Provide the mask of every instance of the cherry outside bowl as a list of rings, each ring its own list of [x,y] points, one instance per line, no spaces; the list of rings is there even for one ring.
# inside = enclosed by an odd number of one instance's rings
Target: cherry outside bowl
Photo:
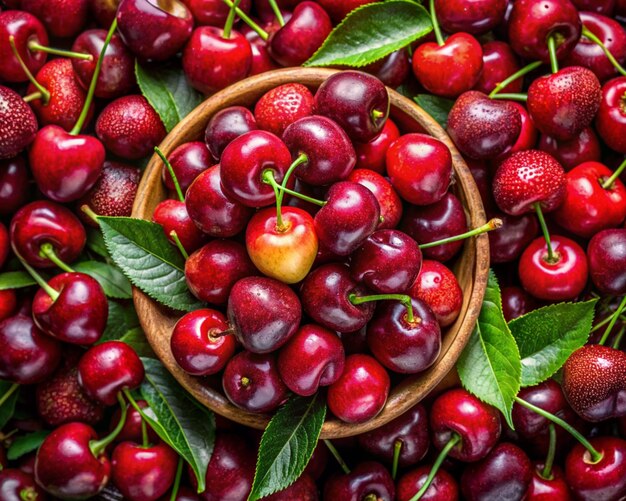
[[[379,427],[405,412],[432,391],[453,368],[473,329],[479,313],[488,277],[489,263],[488,236],[481,236],[467,240],[461,253],[454,263],[453,270],[463,291],[463,305],[457,321],[443,332],[441,353],[436,363],[425,372],[405,377],[392,388],[386,405],[380,414],[373,419],[361,424],[347,424],[329,415],[322,429],[322,438],[336,438],[356,435]],[[164,308],[137,289],[133,290],[135,306],[147,338],[155,353],[181,385],[185,388],[201,403],[215,412],[238,423],[259,429],[265,428],[271,416],[248,413],[232,405],[221,391],[220,378],[203,379],[189,375],[179,368],[170,350],[170,338],[175,322],[183,315]],[[217,111],[235,105],[251,107],[267,91],[279,85],[297,81],[313,91],[336,70],[311,68],[292,68],[268,72],[243,80],[211,96],[194,110],[172,130],[159,147],[167,157],[177,146],[189,141],[202,140],[206,124]],[[388,88],[391,102],[391,116],[403,132],[424,132],[441,140],[450,148],[453,159],[455,184],[453,190],[462,202],[468,215],[470,227],[477,227],[485,224],[485,214],[477,188],[468,168],[450,138],[435,120],[411,100]],[[155,154],[149,162],[139,186],[132,213],[133,217],[150,220],[157,204],[166,198],[166,189],[161,181],[162,161]]]

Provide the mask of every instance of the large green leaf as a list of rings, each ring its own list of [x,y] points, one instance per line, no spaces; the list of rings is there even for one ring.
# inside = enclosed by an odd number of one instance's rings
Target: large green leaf
[[[202,102],[203,96],[190,86],[181,68],[172,66],[144,67],[137,62],[135,66],[135,72],[141,92],[161,118],[168,132],[191,111]]]
[[[146,373],[145,379],[140,388],[141,396],[149,403],[149,411],[142,414],[158,435],[180,454],[191,467],[194,472],[198,482],[198,492],[204,492],[206,473],[213,449],[215,438],[215,421],[213,413],[199,404],[178,384],[163,365],[157,360],[146,358],[142,358]]]
[[[354,10],[335,28],[315,54],[306,62],[304,66],[333,66],[342,65],[354,67],[362,67],[408,45],[432,31],[432,24],[429,14],[422,6],[410,1],[402,0],[394,0],[383,3],[371,3]]]
[[[130,299],[132,296],[131,284],[121,271],[116,267],[100,261],[83,261],[72,265],[74,270],[89,275],[99,282],[107,296],[119,299]]]
[[[15,289],[36,285],[36,281],[25,271],[8,271],[10,272],[0,273],[0,290]]]
[[[478,321],[467,345],[457,363],[457,369],[463,385],[467,390],[485,402],[499,409],[505,417],[508,423],[512,427],[511,411],[515,397],[520,389],[521,369],[521,363],[519,350],[503,316],[502,311],[500,290],[494,273],[490,272],[489,280]]]
[[[165,305],[178,310],[191,311],[199,308],[203,305],[190,293],[186,283],[184,271],[184,260],[176,248],[170,244],[160,225],[148,221],[125,217],[100,217],[99,221],[107,247],[112,259],[133,284],[154,299]]]
[[[294,396],[275,413],[264,433],[260,444],[254,481],[248,501],[254,501],[286,488],[298,479],[304,470],[312,455],[320,435],[326,412],[324,397],[318,394],[309,398]]]
[[[516,341],[520,351],[522,367],[521,385],[525,387],[536,385],[552,376],[555,372],[559,370],[572,353],[585,344],[589,336],[593,322],[595,306],[597,299],[585,302],[554,304],[532,311],[527,314],[513,320],[509,324],[510,330]]]
[[[447,125],[448,115],[455,101],[448,99],[428,94],[419,94],[414,97],[415,102],[428,113],[445,129]]]
[[[50,430],[39,430],[27,434],[19,436],[13,440],[7,452],[7,458],[12,461],[17,459],[37,449],[46,437],[50,434]]]

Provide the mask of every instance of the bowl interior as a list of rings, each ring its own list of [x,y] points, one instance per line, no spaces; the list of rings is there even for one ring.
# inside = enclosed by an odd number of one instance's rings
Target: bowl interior
[[[322,438],[336,438],[354,435],[374,429],[397,417],[421,400],[436,386],[453,367],[469,338],[479,313],[488,276],[489,264],[489,248],[486,234],[467,240],[461,253],[455,260],[453,270],[463,291],[463,303],[460,315],[454,324],[443,331],[441,352],[437,361],[429,370],[419,374],[405,377],[393,387],[386,405],[380,414],[373,419],[361,424],[352,425],[340,421],[329,414],[322,430]],[[172,355],[169,341],[173,327],[181,315],[163,308],[136,288],[133,295],[140,321],[149,342],[157,355],[172,374],[199,402],[225,417],[242,424],[263,430],[270,416],[248,413],[232,405],[222,393],[219,378],[200,378],[188,375],[179,368]],[[166,156],[179,145],[192,140],[202,140],[206,124],[213,114],[226,107],[236,105],[250,107],[268,90],[285,83],[298,82],[307,86],[313,91],[336,70],[322,69],[292,68],[270,72],[246,79],[212,96],[199,106],[173,129],[160,146]],[[466,164],[445,131],[423,110],[412,101],[390,89],[391,116],[403,132],[424,132],[442,141],[450,148],[453,160],[455,184],[453,190],[465,207],[471,228],[485,224],[485,215],[477,188]],[[167,196],[161,180],[162,161],[155,154],[147,167],[140,184],[132,215],[150,221],[156,205]]]

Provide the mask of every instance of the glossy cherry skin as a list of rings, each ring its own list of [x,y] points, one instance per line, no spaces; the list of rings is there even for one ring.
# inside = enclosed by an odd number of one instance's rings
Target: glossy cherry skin
[[[47,284],[59,293],[58,298],[53,299],[43,289],[39,289],[35,295],[32,307],[34,320],[38,327],[45,333],[61,341],[82,345],[90,345],[98,341],[102,335],[107,325],[108,303],[101,285],[91,276],[81,273],[63,273],[53,277]]]
[[[355,143],[354,147],[357,155],[356,169],[368,169],[384,175],[386,168],[386,153],[389,147],[394,141],[400,137],[400,133],[396,124],[389,118],[385,123],[380,133],[368,142],[362,143]]]
[[[403,210],[403,204],[398,194],[389,181],[379,173],[368,169],[354,169],[348,177],[347,181],[361,184],[370,190],[376,198],[380,207],[380,218],[377,227],[378,230],[395,228],[398,224],[401,218]]]
[[[447,191],[451,179],[452,169],[452,160],[450,151],[447,146],[437,139],[422,133],[411,133],[402,136],[391,144],[386,154],[386,163],[387,173],[394,188],[404,200],[417,205],[428,205],[439,201]]]
[[[536,298],[554,301],[562,301],[574,299],[583,291],[588,279],[588,269],[587,260],[584,252],[577,243],[565,237],[551,234],[551,243],[556,256],[556,262],[550,263],[547,259],[548,255],[547,244],[543,237],[537,238],[529,245],[520,258],[519,265],[519,277],[523,287]]]
[[[0,220],[0,269],[3,267],[9,255],[11,242],[10,242],[9,233],[6,226]]]
[[[201,26],[194,30],[183,52],[183,69],[191,85],[198,90],[206,94],[220,90],[248,76],[252,61],[252,51],[250,43],[241,33],[233,30],[229,38],[224,38],[222,28],[211,26]]]
[[[371,3],[374,0],[320,0],[319,2],[330,15],[334,23],[339,23],[345,18],[348,13],[360,6]]]
[[[178,454],[171,448],[163,442],[147,447],[128,441],[117,445],[113,451],[111,458],[112,481],[127,499],[135,501],[154,501],[167,492],[174,480],[178,461]]]
[[[448,98],[454,98],[469,90],[478,82],[483,66],[483,54],[481,45],[472,35],[465,33],[455,33],[446,39],[444,45],[440,46],[434,42],[426,42],[417,47],[413,55],[413,71],[420,84],[431,93]]]
[[[606,15],[612,15],[616,9],[618,12],[615,12],[616,16],[619,16],[619,3],[623,0],[573,0],[573,4],[581,11],[595,12]]]
[[[13,215],[23,206],[27,204],[30,188],[29,178],[25,162],[22,156],[18,156],[8,159],[0,160],[0,215],[5,216]]]
[[[351,276],[355,281],[360,282],[376,293],[403,293],[411,286],[417,277],[422,263],[422,254],[416,242],[406,234],[398,230],[384,230],[375,230],[353,254],[350,266]]]
[[[19,314],[0,321],[0,338],[3,348],[0,354],[0,378],[19,384],[33,384],[46,380],[57,368],[61,360],[61,345],[55,340],[42,333],[36,326],[30,317]]]
[[[602,96],[595,122],[596,129],[599,135],[610,148],[620,153],[626,153],[626,111],[623,104],[626,97],[626,77],[617,77],[605,83],[602,88]]]
[[[36,482],[33,476],[15,468],[4,468],[0,473],[0,498],[6,501],[22,501],[25,499],[35,501],[46,501],[46,494]]]
[[[282,66],[299,66],[312,56],[315,51],[320,47],[332,29],[332,23],[326,11],[317,3],[310,1],[304,1],[297,4],[291,17],[284,26],[272,34],[268,42],[269,51],[272,58]]]
[[[90,0],[90,11],[99,25],[104,28],[108,28],[116,17],[117,9],[121,0]]]
[[[487,501],[505,499],[514,499],[519,500],[523,499],[531,481],[532,475],[532,466],[530,460],[524,451],[517,446],[510,443],[503,442],[495,446],[486,457],[479,462],[466,466],[461,479],[461,487],[464,498],[470,501],[482,500]]]
[[[405,413],[381,427],[358,436],[358,443],[360,448],[389,464],[393,462],[395,442],[400,441],[402,445],[398,461],[399,466],[404,467],[416,464],[425,456],[428,451],[430,442],[429,435],[428,415],[425,407],[421,404],[417,404]]]
[[[587,127],[580,132],[577,137],[569,141],[559,141],[549,136],[542,134],[539,141],[538,148],[550,154],[568,171],[582,163],[592,161],[599,162],[601,158],[601,146],[597,135],[594,131],[592,127]]]
[[[460,0],[455,1],[437,0],[435,3],[435,9],[438,20],[444,30],[450,33],[455,33],[461,31],[476,35],[486,33],[501,23],[504,18],[507,2],[506,0]]]
[[[0,322],[12,316],[16,311],[18,304],[17,296],[14,289],[6,289],[1,291],[0,292]]]
[[[141,59],[155,61],[164,61],[176,54],[190,37],[193,26],[193,16],[187,7],[181,2],[177,0],[170,1],[156,0],[122,0],[117,10],[118,32],[130,51]]]
[[[119,392],[126,389],[132,390],[139,386],[144,377],[144,371],[143,364],[134,350],[128,345],[119,341],[107,341],[90,348],[82,357],[78,364],[79,382],[89,397],[108,406],[115,404]]]
[[[497,86],[497,84],[520,69],[520,67],[517,57],[508,43],[496,40],[487,42],[482,46],[483,54],[483,68],[479,80],[472,89],[488,94]],[[523,85],[523,78],[519,78],[502,89],[502,93],[512,93],[521,92]]]
[[[314,97],[310,90],[304,85],[297,83],[286,83],[273,88],[266,92],[259,98],[254,107],[254,114],[258,127],[274,134],[283,138],[283,133],[288,126],[301,119],[314,114]],[[339,130],[345,137],[345,132],[337,126]],[[298,152],[294,153],[294,158],[298,157]],[[306,148],[309,152],[313,148]]]
[[[57,266],[47,258],[40,255],[40,248],[45,243],[51,243],[58,257],[66,263],[71,263],[81,254],[86,241],[86,235],[85,230],[77,217],[68,209],[56,203],[42,200],[30,203],[19,210],[13,217],[10,228],[10,235],[13,248],[20,256],[32,266],[40,268],[52,268]]]
[[[367,499],[375,499],[378,501],[392,501],[395,497],[395,488],[394,483],[387,469],[379,463],[370,461],[360,463],[348,474],[334,476],[329,479],[324,486],[323,501],[341,500],[346,501],[361,501]]]
[[[375,305],[372,301],[355,305],[348,299],[352,293],[358,296],[367,296],[369,291],[351,279],[349,269],[344,265],[333,263],[321,266],[313,270],[304,280],[300,292],[303,308],[307,315],[316,322],[332,330],[343,332],[354,332],[365,326],[374,313]]]
[[[555,220],[560,226],[577,235],[589,238],[603,229],[616,227],[622,223],[626,217],[626,186],[618,179],[608,188],[603,188],[602,183],[614,173],[606,166],[598,162],[586,162],[577,166],[566,174],[566,192],[564,200],[560,207],[554,213]]]
[[[9,37],[13,36],[17,52],[31,73],[36,74],[47,59],[47,52],[37,51],[28,49],[28,43],[32,41],[44,46],[48,46],[48,36],[43,24],[33,15],[27,12],[15,10],[11,10],[0,13],[0,61],[0,79],[7,82],[15,83],[29,81],[27,77],[13,53],[9,41]]]
[[[564,473],[560,466],[556,465],[552,466],[550,479],[544,478],[541,473],[543,469],[543,463],[535,463],[533,465],[533,473],[530,485],[527,491],[527,497],[528,501],[571,501],[572,497],[565,479]]]
[[[295,284],[304,279],[314,263],[318,250],[318,240],[314,226],[314,220],[308,212],[296,207],[281,207],[282,228],[278,224],[276,209],[272,208],[266,208],[256,213],[248,223],[245,238],[247,251],[256,268],[267,276],[288,284]]]
[[[241,232],[246,226],[253,213],[253,209],[237,201],[224,193],[221,183],[220,164],[208,168],[193,181],[187,190],[185,202],[188,214],[198,228],[210,236],[220,238],[232,237]]]
[[[275,356],[271,353],[259,354],[246,351],[242,351],[233,357],[228,363],[223,373],[222,382],[224,393],[234,405],[246,411],[256,413],[268,413],[273,411],[288,398],[289,390],[281,380],[278,370]]]
[[[183,3],[189,8],[193,15],[196,24],[201,25],[223,26],[228,15],[229,9],[228,5],[218,0],[183,0]],[[251,0],[244,0],[239,3],[239,8],[249,15],[251,5]]]
[[[326,79],[315,94],[316,112],[333,120],[341,126],[352,140],[358,142],[367,142],[375,138],[382,130],[389,114],[390,101],[385,86],[376,78],[364,72],[348,70],[337,73]]]
[[[512,104],[518,112],[521,120],[521,127],[519,135],[511,147],[507,149],[495,159],[496,163],[502,161],[512,154],[516,152],[535,148],[539,134],[526,107],[519,102],[511,101],[510,104]]]
[[[390,380],[389,375],[379,362],[371,356],[362,354],[354,354],[346,357],[344,371],[338,380],[328,388],[327,401],[330,411],[342,421],[353,424],[364,422],[378,415],[385,405],[390,390]]]
[[[550,62],[547,40],[549,36],[555,36],[558,41],[556,51],[557,58],[562,59],[571,51],[580,38],[582,28],[582,24],[576,8],[569,0],[522,0],[513,4],[508,23],[508,38],[514,51],[523,58],[530,60],[538,59],[546,63]]]
[[[0,159],[11,158],[18,154],[34,140],[38,127],[36,118],[30,106],[23,100],[21,96],[11,89],[0,85]]]
[[[503,213],[493,214],[503,221],[502,227],[489,233],[490,257],[493,263],[504,263],[511,262],[518,258],[529,244],[535,239],[539,232],[539,226],[536,215],[531,214],[527,214],[520,216],[513,216]]]
[[[43,486],[48,493],[66,499],[82,499],[97,495],[109,481],[111,469],[110,461],[105,454],[101,454],[96,458],[90,449],[90,442],[98,438],[97,434],[94,429],[83,423],[74,422],[63,425],[52,431],[44,440],[37,453],[34,469],[35,477],[39,485]]]
[[[444,469],[440,469],[436,474],[431,484],[420,499],[426,501],[458,501],[459,497],[459,488],[457,482],[453,476]],[[396,496],[397,501],[410,501],[424,484],[431,470],[431,465],[427,464],[419,467],[404,474],[398,481]]]
[[[565,477],[571,491],[577,499],[588,501],[602,499],[618,500],[623,497],[626,492],[626,441],[615,437],[595,437],[590,439],[591,445],[603,456],[601,460],[594,464],[585,448],[577,443],[567,456],[565,466]]]
[[[187,210],[185,202],[172,199],[165,199],[157,205],[153,214],[152,220],[163,227],[163,232],[174,246],[176,243],[171,233],[175,232],[186,252],[193,252],[199,248],[208,240],[208,236],[202,232],[190,217]]]
[[[433,260],[424,260],[420,271],[417,278],[410,287],[407,292],[411,297],[422,301],[433,311],[441,328],[446,327],[454,323],[460,312],[463,300],[463,292],[455,276],[449,268],[437,261]]]
[[[199,309],[184,315],[175,325],[170,341],[172,353],[179,366],[188,373],[197,376],[202,376],[214,374],[220,371],[234,354],[236,346],[235,338],[231,335],[220,335],[229,328],[225,318],[219,311],[210,309]]]
[[[365,66],[363,70],[373,75],[382,81],[387,87],[396,88],[406,81],[411,72],[411,65],[408,51],[403,49],[395,51],[381,59]]]
[[[343,345],[336,333],[316,324],[308,324],[299,328],[298,330],[280,351],[277,360],[278,370],[283,381],[290,390],[299,395],[306,396],[313,395],[322,386],[328,386],[334,383],[341,375],[344,369],[345,357]]]
[[[617,296],[626,293],[626,229],[612,229],[602,231],[595,235],[590,241],[588,245],[587,252],[589,267],[591,278],[595,286],[603,293]]]
[[[537,308],[539,305],[538,301],[520,287],[514,286],[509,286],[501,288],[502,300],[502,309],[506,322],[525,314]]]
[[[212,165],[212,159],[206,144],[200,141],[192,141],[180,145],[167,157],[172,167],[182,192],[185,193],[196,177]],[[175,189],[174,183],[165,164],[162,171],[162,178],[165,185],[170,191]]]
[[[46,2],[41,2],[37,0],[21,0],[20,9],[29,12],[42,21],[51,36],[61,38],[72,37],[79,33],[87,21],[88,13],[88,2],[85,0],[78,0]]]
[[[194,252],[185,262],[185,277],[190,291],[199,299],[215,305],[223,305],[227,303],[231,288],[239,279],[258,274],[243,245],[233,240],[213,240]]]
[[[221,110],[211,117],[205,130],[205,142],[214,159],[218,162],[221,157],[222,152],[232,140],[248,132],[258,129],[254,115],[249,109],[241,106],[232,106]]]
[[[430,415],[430,422],[432,433],[432,442],[439,451],[447,444],[454,434],[458,434],[461,438],[460,442],[450,450],[449,455],[454,458],[464,462],[472,462],[477,461],[485,457],[498,441],[501,430],[500,418],[497,410],[481,401],[463,389],[452,389],[441,395],[433,402]]]

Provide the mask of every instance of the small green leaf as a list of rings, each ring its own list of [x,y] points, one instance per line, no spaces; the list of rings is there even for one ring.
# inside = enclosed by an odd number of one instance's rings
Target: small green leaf
[[[135,70],[138,84],[142,93],[161,118],[168,132],[198,105],[202,102],[203,96],[190,86],[181,68],[172,66],[164,67],[143,67],[136,61]]]
[[[101,338],[98,343],[114,340],[120,340],[126,334],[133,329],[139,327],[139,321],[135,310],[131,302],[124,302],[120,303],[110,300],[108,301],[108,310],[107,326]]]
[[[469,341],[457,363],[457,368],[463,387],[483,401],[499,409],[504,415],[510,427],[513,428],[511,412],[515,397],[520,389],[521,369],[520,353],[502,313],[501,297],[498,283],[494,273],[490,272],[489,280],[478,321]]]
[[[20,391],[20,387],[18,387],[4,402],[0,407],[0,429],[4,428],[8,422],[14,415],[18,398]],[[13,388],[13,383],[6,381],[0,381],[0,397],[4,396],[9,391]]]
[[[36,281],[25,271],[8,271],[10,272],[0,273],[0,290],[16,289],[36,285]]]
[[[125,217],[100,217],[99,220],[107,248],[114,262],[134,285],[154,299],[165,305],[177,310],[190,311],[200,308],[202,304],[189,292],[184,273],[184,261],[178,250],[170,244],[160,225],[148,221]]]
[[[370,3],[354,10],[333,30],[319,49],[304,65],[309,66],[334,66],[341,65],[355,67],[362,67],[384,57],[393,52],[403,48],[432,31],[432,23],[429,13],[420,5],[406,0],[394,0],[383,3]]]
[[[98,261],[84,261],[73,265],[73,270],[89,275],[99,282],[107,296],[119,299],[130,299],[132,296],[131,284],[121,271],[117,267]]]
[[[141,395],[149,404],[150,412],[141,413],[156,433],[183,457],[194,471],[198,484],[198,493],[205,491],[205,481],[206,473],[213,449],[215,437],[215,421],[213,413],[196,402],[174,379],[163,365],[157,360],[146,358],[142,358],[146,373],[145,379],[140,388]]]
[[[585,302],[553,304],[530,312],[509,322],[510,329],[517,343],[522,359],[522,372],[521,383],[522,387],[533,386],[544,381],[557,372],[573,352],[584,345],[587,341],[593,324],[594,310],[597,299]]]
[[[44,439],[50,434],[50,430],[40,430],[28,434],[17,437],[13,441],[7,452],[7,458],[12,461],[17,459],[39,448]]]
[[[157,358],[150,345],[143,331],[140,327],[135,327],[126,332],[119,340],[131,346],[140,357],[149,358]]]
[[[110,257],[103,238],[102,233],[98,230],[94,228],[88,228],[87,233],[87,240],[86,244],[87,248],[104,259],[108,260]]]
[[[255,476],[252,489],[248,499],[254,501],[286,488],[298,479],[306,467],[317,444],[325,418],[326,410],[324,399],[321,395],[317,394],[308,398],[293,396],[287,403],[278,410],[271,420],[262,436],[258,456]]]
[[[455,101],[449,99],[427,94],[418,94],[414,99],[417,104],[422,108],[445,129],[447,125],[448,115]]]

